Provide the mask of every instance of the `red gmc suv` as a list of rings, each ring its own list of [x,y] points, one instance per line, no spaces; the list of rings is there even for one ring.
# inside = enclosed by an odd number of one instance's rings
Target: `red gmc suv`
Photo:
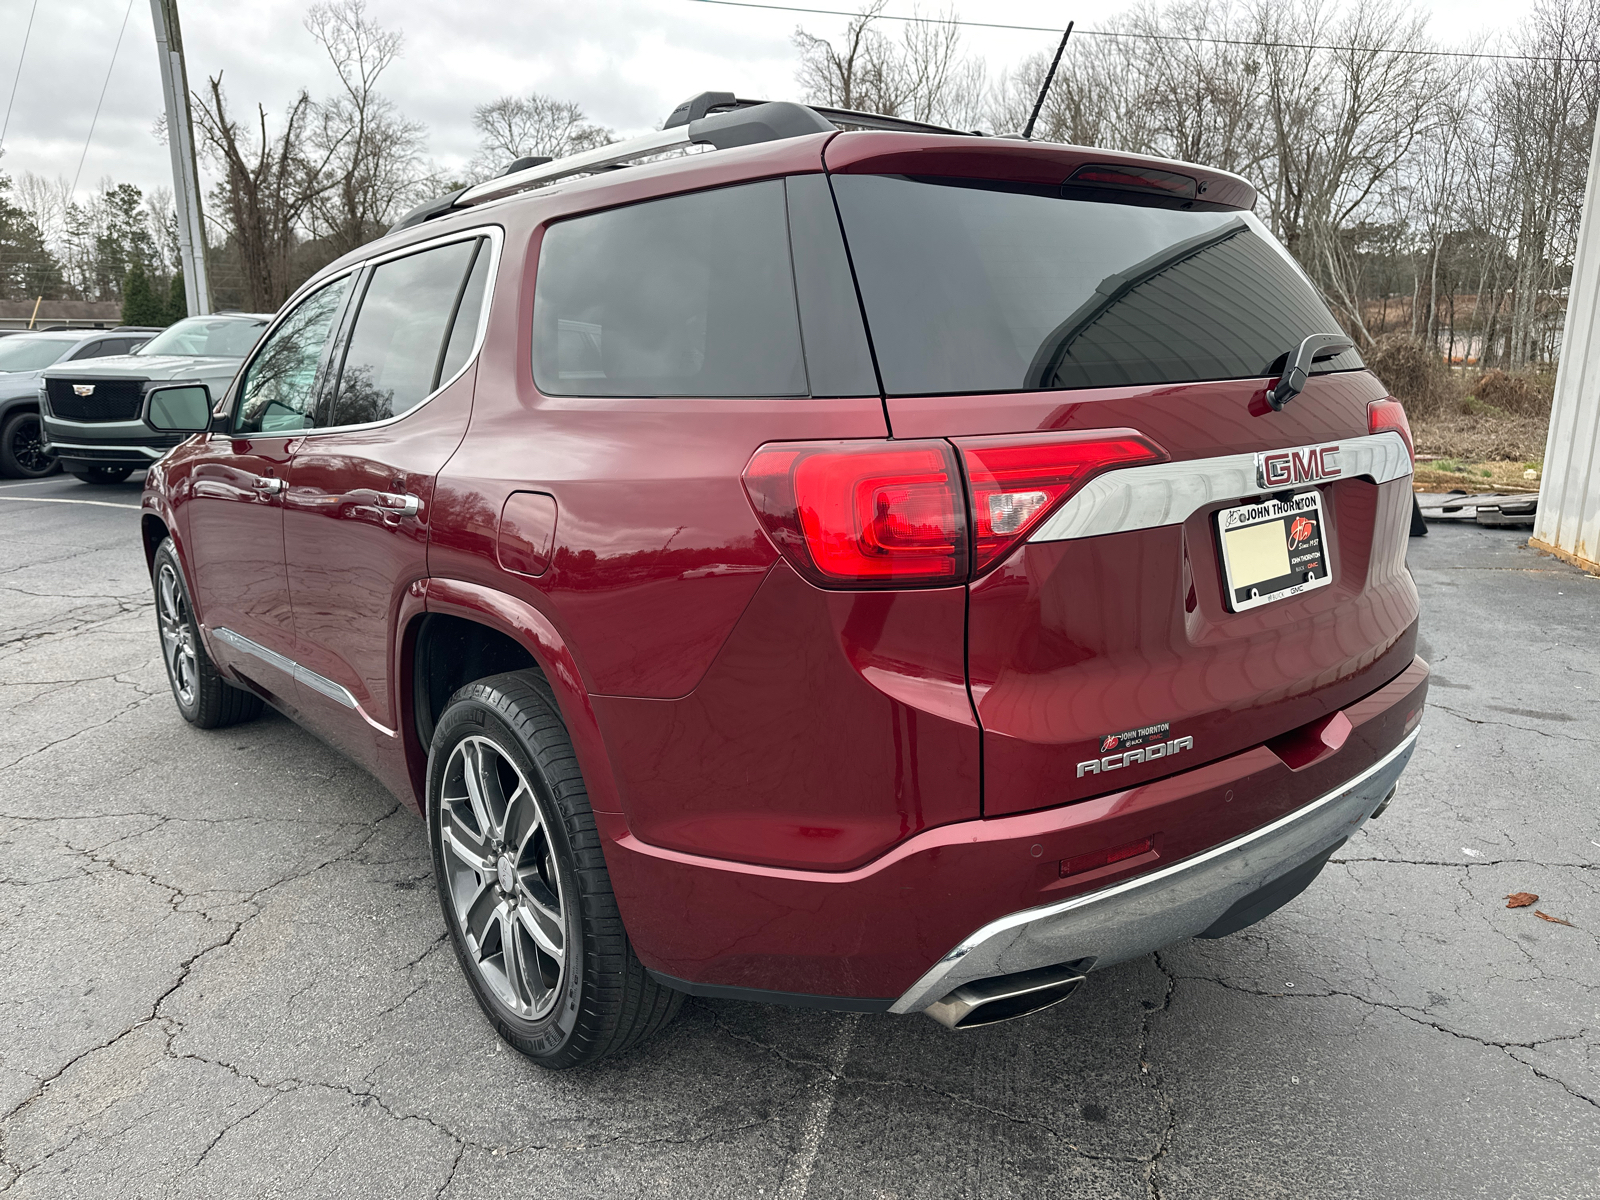
[[[922,1012],[960,1028],[1030,1013],[1067,996],[1089,972],[1192,936],[1220,937],[1260,919],[1305,888],[1340,844],[1388,803],[1417,736],[1429,668],[1415,655],[1418,597],[1404,564],[1412,465],[1409,427],[1294,262],[1256,217],[1249,183],[1204,167],[711,93],[684,104],[661,132],[557,161],[519,160],[506,175],[421,206],[384,237],[321,271],[285,305],[222,398],[196,385],[152,388],[142,419],[188,437],[151,470],[141,513],[168,673],[181,714],[202,728],[244,720],[271,703],[367,768],[426,818],[443,915],[472,991],[503,1038],[547,1067],[574,1066],[628,1047],[667,1023],[685,994],[859,1011]]]

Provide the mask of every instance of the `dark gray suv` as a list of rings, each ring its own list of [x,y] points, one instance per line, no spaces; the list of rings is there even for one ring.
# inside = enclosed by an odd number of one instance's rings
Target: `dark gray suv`
[[[129,326],[106,330],[57,329],[12,333],[0,340],[0,475],[16,478],[38,478],[59,470],[60,462],[46,447],[39,411],[38,396],[43,369],[62,363],[129,354],[152,338],[159,329]]]

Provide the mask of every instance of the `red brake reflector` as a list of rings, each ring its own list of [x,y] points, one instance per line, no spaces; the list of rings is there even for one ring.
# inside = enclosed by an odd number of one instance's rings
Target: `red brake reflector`
[[[1059,867],[1060,877],[1066,877],[1137,857],[1153,850],[1155,834],[1140,840],[1110,849],[1091,852],[1061,860]]]
[[[1167,461],[1168,453],[1132,429],[1110,429],[1076,433],[957,439],[971,491],[976,571],[980,572],[1005,556],[1090,479],[1111,469]]]
[[[949,585],[966,581],[968,531],[959,473],[950,444],[941,440],[892,442],[779,443],[759,448],[744,472],[745,490],[775,545],[805,578],[823,587],[895,587]]]
[[[1399,433],[1405,443],[1409,456],[1415,461],[1414,439],[1404,409],[1400,401],[1393,398],[1388,398],[1370,402],[1368,408],[1369,420],[1369,433],[1374,434],[1391,430]]]
[[[1198,196],[1198,184],[1194,177],[1142,166],[1103,164],[1086,164],[1076,169],[1066,183],[1146,192],[1191,199]]]

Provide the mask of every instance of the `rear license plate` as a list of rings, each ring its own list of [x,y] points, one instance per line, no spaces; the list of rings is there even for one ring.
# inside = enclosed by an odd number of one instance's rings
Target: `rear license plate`
[[[1229,610],[1240,612],[1319,588],[1332,582],[1325,541],[1325,527],[1321,492],[1313,490],[1295,495],[1286,501],[1273,500],[1222,510],[1217,517]]]

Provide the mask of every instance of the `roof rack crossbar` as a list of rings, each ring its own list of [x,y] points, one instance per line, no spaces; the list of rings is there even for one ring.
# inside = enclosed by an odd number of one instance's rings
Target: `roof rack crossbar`
[[[974,136],[976,131],[955,129],[904,118],[815,105],[809,105],[811,109],[832,123],[850,125],[863,129],[963,136]]]
[[[840,124],[870,129],[970,136],[972,131],[957,130],[907,119],[782,101],[767,102],[736,99],[732,94],[705,92],[679,105],[664,129],[562,158],[508,171],[503,175],[425,203],[405,214],[391,229],[391,233],[449,212],[495,200],[572,176],[597,172],[695,144],[723,149],[835,130]]]
[[[738,102],[730,111],[716,112],[670,128],[503,175],[465,190],[451,202],[454,209],[475,205],[573,175],[591,173],[693,144],[709,145],[721,149],[835,130],[835,126],[814,110],[803,105],[783,102]]]

